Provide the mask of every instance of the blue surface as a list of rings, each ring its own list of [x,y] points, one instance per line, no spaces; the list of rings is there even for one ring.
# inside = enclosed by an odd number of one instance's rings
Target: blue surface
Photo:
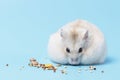
[[[120,1],[118,0],[64,0],[58,0],[60,1],[54,0],[0,0],[0,80],[111,80],[115,80],[119,79],[120,53],[119,54],[120,38],[119,36],[120,32],[120,4],[119,6]],[[62,67],[58,69],[56,73],[54,73],[51,71],[44,71],[41,69],[34,68],[28,66],[29,60],[32,57],[36,58],[39,62],[46,63],[51,63],[55,65],[56,65],[49,60],[47,54],[47,45],[49,37],[50,34],[56,31],[63,25],[71,21],[75,20],[77,19],[84,19],[89,21],[97,25],[105,35],[107,43],[108,49],[108,53],[107,58],[104,64],[100,65],[96,65],[97,69],[97,70],[92,73],[88,71],[81,71],[81,73],[78,73],[78,69],[80,66],[68,66],[67,71],[68,69],[68,74],[66,75],[61,74],[60,70],[64,68],[62,65]],[[84,66],[82,65],[81,64],[81,69],[88,68],[88,66]],[[7,66],[6,68],[5,64],[9,64],[8,68]],[[102,75],[101,70],[105,71]],[[22,66],[26,67],[21,70]]]

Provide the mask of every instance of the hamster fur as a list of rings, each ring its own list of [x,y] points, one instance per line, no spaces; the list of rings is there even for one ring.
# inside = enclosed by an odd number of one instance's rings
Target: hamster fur
[[[105,61],[106,51],[106,45],[105,41],[104,36],[102,33],[95,25],[84,20],[76,20],[67,24],[61,28],[55,33],[51,35],[48,44],[48,54],[51,60],[57,63],[64,64],[78,65],[79,64],[99,64],[104,62]]]

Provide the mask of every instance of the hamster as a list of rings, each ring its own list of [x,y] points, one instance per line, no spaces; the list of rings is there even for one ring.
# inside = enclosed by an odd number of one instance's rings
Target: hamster
[[[74,21],[69,23],[60,28],[59,30],[50,36],[48,44],[48,54],[51,60],[57,63],[62,64],[69,64],[73,65],[86,64],[100,64],[104,62],[105,61],[106,53],[106,44],[104,36],[102,32],[93,24],[88,22],[89,21],[83,20],[76,20]]]

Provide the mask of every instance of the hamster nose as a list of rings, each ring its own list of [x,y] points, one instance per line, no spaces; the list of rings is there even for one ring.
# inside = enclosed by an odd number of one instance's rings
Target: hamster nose
[[[71,58],[72,61],[78,61],[78,58]]]

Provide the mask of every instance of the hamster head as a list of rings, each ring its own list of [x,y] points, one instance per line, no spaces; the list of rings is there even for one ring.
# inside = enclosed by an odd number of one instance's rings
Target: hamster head
[[[76,65],[80,64],[81,60],[81,56],[83,55],[87,44],[88,36],[88,31],[84,29],[76,28],[74,26],[71,28],[69,27],[65,29],[61,29],[61,35],[60,33],[61,37],[63,46],[64,53],[66,54],[68,61],[68,63],[72,65]]]

